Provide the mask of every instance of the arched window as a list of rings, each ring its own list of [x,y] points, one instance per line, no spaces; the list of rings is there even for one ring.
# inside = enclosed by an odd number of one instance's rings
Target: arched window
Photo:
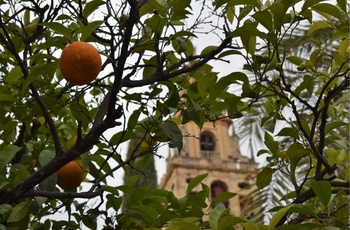
[[[215,147],[215,142],[214,135],[212,133],[208,132],[202,132],[200,136],[200,148],[201,150],[210,151],[214,151]]]
[[[211,187],[211,199],[213,203],[217,197],[224,192],[227,192],[227,186],[224,182],[220,181],[215,181],[211,184],[210,189]],[[228,208],[229,202],[228,200],[224,201],[223,201],[216,204],[216,206],[220,206],[221,205],[227,208]]]

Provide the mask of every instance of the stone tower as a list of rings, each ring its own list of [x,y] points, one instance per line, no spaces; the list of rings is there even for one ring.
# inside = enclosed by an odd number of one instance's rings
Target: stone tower
[[[201,131],[193,121],[180,126],[184,137],[183,142],[183,148],[179,154],[176,150],[171,150],[167,160],[167,173],[163,176],[160,187],[173,192],[176,197],[182,197],[186,195],[186,191],[187,185],[190,179],[198,175],[208,173],[208,175],[203,182],[211,188],[211,194],[212,200],[222,192],[226,191],[238,193],[238,195],[223,204],[230,209],[231,214],[239,216],[247,203],[240,201],[240,198],[252,190],[241,189],[251,181],[251,172],[257,168],[257,164],[251,159],[240,154],[238,137],[233,132],[231,119],[225,118],[215,122],[215,126],[210,122],[204,124]]]

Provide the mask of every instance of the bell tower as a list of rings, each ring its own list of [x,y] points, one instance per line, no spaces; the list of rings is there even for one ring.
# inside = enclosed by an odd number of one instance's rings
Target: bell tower
[[[231,214],[236,215],[240,215],[245,205],[239,198],[250,192],[250,190],[241,189],[251,181],[251,172],[259,166],[251,159],[240,154],[239,145],[239,140],[233,130],[232,120],[228,118],[224,118],[215,122],[215,125],[210,122],[205,123],[201,130],[198,127],[193,121],[180,126],[183,136],[183,148],[179,154],[176,150],[171,150],[167,159],[167,170],[161,181],[160,187],[173,192],[175,196],[182,197],[186,195],[186,190],[189,180],[198,175],[208,173],[208,175],[203,181],[211,190],[211,200],[213,201],[217,195],[225,191],[238,193],[238,195],[222,204],[230,209]]]

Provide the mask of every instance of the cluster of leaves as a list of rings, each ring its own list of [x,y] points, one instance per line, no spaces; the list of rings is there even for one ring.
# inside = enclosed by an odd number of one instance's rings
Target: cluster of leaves
[[[286,224],[292,228],[319,228],[330,225],[341,228],[348,226],[349,189],[349,110],[348,106],[349,82],[349,21],[346,0],[338,0],[336,6],[327,2],[310,0],[242,1],[218,0],[210,3],[178,0],[167,1],[157,0],[142,1],[132,0],[115,2],[107,0],[81,1],[61,0],[48,5],[43,1],[21,1],[1,0],[0,22],[0,228],[24,228],[28,226],[39,229],[85,226],[96,230],[98,217],[104,218],[106,228],[121,229],[159,228],[230,229],[238,223],[246,229],[271,228]],[[226,116],[235,119],[258,113],[255,106],[261,106],[264,112],[261,121],[266,149],[259,151],[258,155],[266,154],[269,164],[257,175],[257,188],[262,189],[269,185],[277,171],[287,174],[292,190],[283,198],[287,205],[273,208],[268,226],[258,225],[239,217],[230,216],[225,208],[208,209],[209,189],[204,183],[200,192],[191,195],[192,189],[202,181],[203,175],[191,181],[186,197],[178,199],[169,191],[132,187],[136,177],[125,185],[113,188],[108,182],[125,165],[133,166],[139,154],[140,141],[127,159],[122,158],[120,145],[128,141],[140,138],[139,133],[146,133],[142,138],[151,137],[151,143],[166,143],[173,148],[182,149],[182,134],[177,125],[192,121],[202,128],[204,122],[216,120]],[[78,40],[94,43],[103,57],[103,66],[99,78],[90,84],[80,87],[65,83],[58,69],[58,54],[69,43]],[[77,158],[81,160],[86,177],[83,191],[62,191],[56,184],[56,171],[68,162]],[[292,54],[291,41],[301,23],[307,27],[306,38],[319,45],[309,53],[305,52]],[[224,76],[214,72],[210,61],[230,62],[234,56],[245,59],[244,71],[231,72]],[[201,40],[200,36],[214,31],[219,44],[210,44],[197,54],[194,43]],[[46,215],[58,213],[63,208],[70,214],[67,221],[42,220]],[[130,194],[125,211],[116,214],[122,205],[122,192]],[[76,198],[97,199],[93,206]],[[324,40],[316,34],[325,30],[330,36]],[[150,118],[146,124],[138,121],[145,116]],[[223,201],[234,195],[224,194]],[[237,88],[237,92],[230,92],[230,86]],[[315,20],[316,13],[322,17],[320,21]],[[182,118],[172,116],[179,111]],[[111,209],[115,211],[112,215],[107,211]],[[144,93],[137,87],[144,87]]]
[[[311,224],[306,220],[315,219],[317,223],[324,223],[339,227],[346,227],[349,223],[348,213],[349,161],[349,143],[348,139],[349,125],[348,105],[349,85],[349,39],[347,33],[349,19],[346,10],[346,2],[337,0],[338,7],[327,3],[318,3],[310,1],[305,1],[299,12],[287,13],[289,3],[276,1],[264,10],[253,14],[254,21],[264,27],[268,33],[256,36],[267,45],[257,52],[253,42],[245,47],[253,47],[251,51],[247,50],[252,56],[248,58],[245,67],[254,76],[255,92],[261,97],[266,115],[261,118],[261,124],[265,130],[264,143],[267,148],[259,151],[258,155],[267,154],[268,166],[262,169],[257,178],[257,187],[261,189],[273,183],[282,193],[279,198],[292,205],[275,207],[271,211],[276,212],[272,217],[271,222],[283,216],[279,221],[278,226],[288,220],[290,224],[300,223]],[[280,36],[290,29],[306,22],[298,19],[305,19],[309,25],[304,36],[296,33],[286,36]],[[289,45],[299,36],[310,42],[293,47]],[[315,21],[312,11],[317,12],[325,20]],[[315,207],[314,198],[316,197],[318,209],[309,212],[309,207]],[[327,28],[327,36],[316,36]],[[301,212],[289,210],[297,204]],[[274,174],[279,174],[276,180],[272,180]],[[310,43],[314,44],[313,48],[307,47]],[[291,184],[285,183],[287,177]],[[321,227],[309,225],[310,228]],[[293,211],[300,215],[292,215]],[[285,175],[281,179],[281,172]]]
[[[248,221],[244,218],[236,217],[229,215],[229,210],[222,206],[215,206],[215,205],[236,195],[235,193],[225,192],[219,195],[210,206],[210,188],[201,182],[208,174],[203,174],[195,177],[190,180],[187,189],[186,197],[176,198],[172,192],[160,189],[148,190],[140,188],[134,188],[131,186],[138,178],[129,178],[124,185],[118,188],[126,193],[130,194],[129,204],[127,209],[116,217],[118,225],[112,227],[116,229],[159,229],[163,227],[167,227],[167,229],[224,229],[238,223],[244,223]],[[210,212],[207,221],[204,217]]]

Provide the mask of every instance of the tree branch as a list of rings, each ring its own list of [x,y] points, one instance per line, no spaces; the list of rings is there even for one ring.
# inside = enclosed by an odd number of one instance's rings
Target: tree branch
[[[74,146],[63,154],[56,155],[54,159],[46,165],[30,176],[11,190],[5,191],[0,191],[0,204],[9,203],[15,202],[20,199],[38,184],[47,178],[54,173],[63,166],[71,161],[75,159],[80,155],[90,150],[93,146],[97,144],[102,133],[108,129],[115,126],[118,123],[114,122],[103,122],[101,123],[88,133],[86,137],[81,139],[81,141],[77,142]],[[121,116],[121,110],[119,109],[113,113],[113,118],[116,119]]]
[[[33,82],[29,84],[29,86],[33,94],[33,95],[40,107],[44,117],[50,129],[52,137],[54,142],[55,150],[55,154],[58,155],[62,153],[62,148],[59,137],[57,131],[57,130],[48,110],[45,103],[44,102],[41,98],[37,91],[37,90]]]
[[[131,40],[132,34],[133,29],[135,24],[139,19],[139,17],[137,5],[137,1],[128,1],[130,5],[130,9],[129,16],[126,22],[124,37],[116,69],[115,70],[115,78],[111,89],[107,113],[107,118],[110,117],[115,109],[115,105],[117,100],[117,95],[120,89],[124,71],[124,67],[128,56],[129,55],[128,48]]]
[[[167,68],[167,69],[162,72],[157,72],[148,78],[140,80],[131,80],[128,78],[124,78],[121,83],[121,87],[138,87],[155,83],[155,82],[164,81],[180,75],[186,73],[193,71],[199,67],[205,64],[209,61],[215,58],[215,56],[219,53],[231,43],[232,39],[229,37],[223,40],[221,44],[214,50],[206,54],[202,55],[195,56],[196,59],[202,59],[189,66],[186,66],[178,70],[171,72],[171,70],[175,69],[193,60],[195,60],[193,56],[181,60],[176,64]]]

